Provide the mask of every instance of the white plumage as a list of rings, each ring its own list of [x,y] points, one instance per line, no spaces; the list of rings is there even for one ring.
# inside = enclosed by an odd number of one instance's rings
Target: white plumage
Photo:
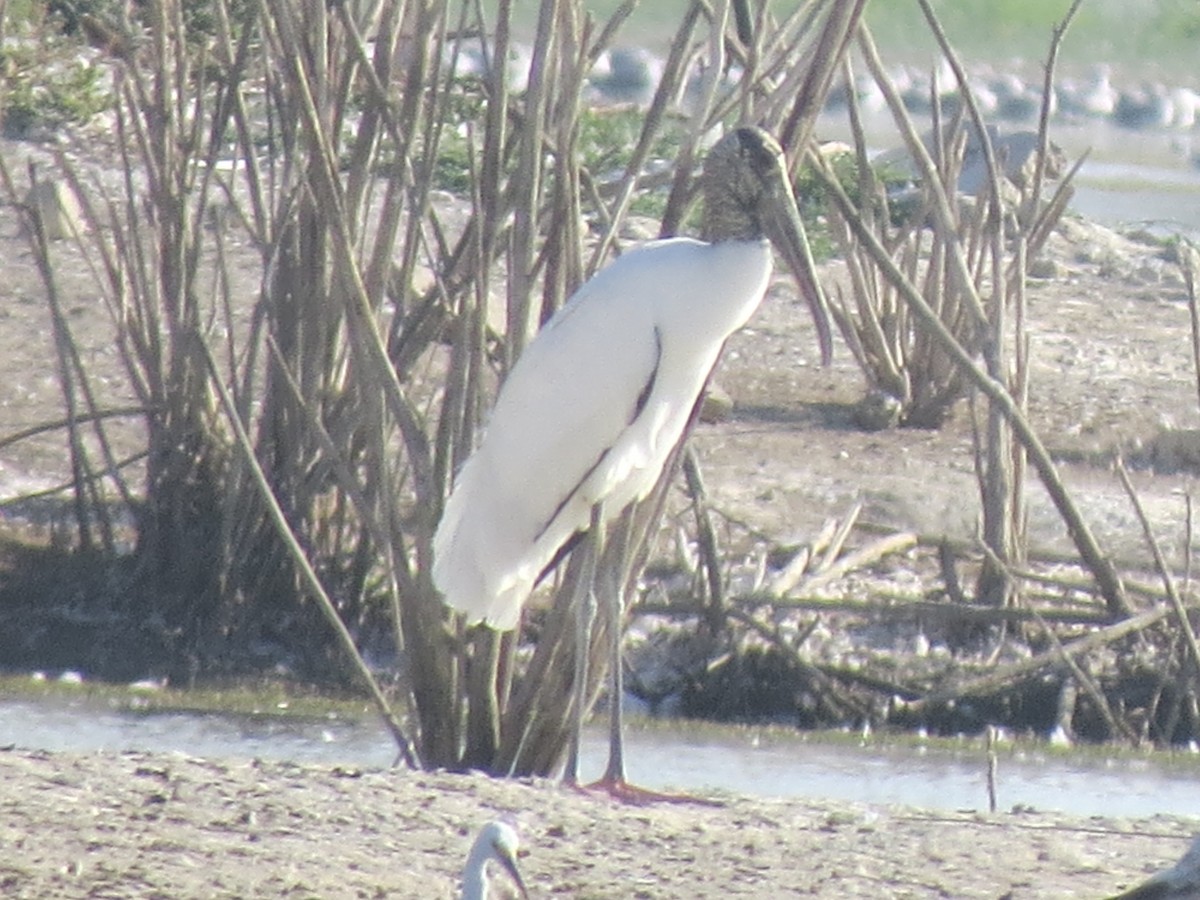
[[[692,406],[727,336],[744,324],[764,294],[771,268],[770,248],[765,241],[708,244],[684,238],[652,242],[631,251],[587,282],[545,327],[514,366],[499,395],[483,442],[460,472],[434,542],[434,578],[449,604],[473,623],[481,620],[498,629],[512,629],[538,575],[574,532],[587,527],[593,503],[603,500],[609,509],[618,510],[648,494],[687,423]],[[700,299],[710,294],[736,298],[734,302],[713,305]]]
[[[727,338],[747,321],[765,293],[773,265],[769,235],[794,263],[799,255],[795,230],[801,228],[779,144],[761,129],[743,128],[727,136],[712,149],[705,166],[705,242],[681,237],[650,242],[623,255],[581,287],[530,343],[503,383],[481,444],[460,470],[435,536],[433,578],[448,604],[472,623],[482,621],[502,631],[517,626],[522,606],[540,574],[574,532],[587,529],[594,504],[601,503],[609,519],[650,491],[687,425],[694,404]],[[823,313],[823,297],[806,290],[815,312]],[[828,327],[818,318],[824,344]]]

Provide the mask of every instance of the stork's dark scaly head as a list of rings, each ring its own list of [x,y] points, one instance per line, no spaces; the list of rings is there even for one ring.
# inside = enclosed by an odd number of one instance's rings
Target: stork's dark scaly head
[[[712,148],[705,159],[703,173],[704,213],[703,238],[710,241],[759,239],[767,235],[762,218],[766,208],[792,196],[788,180],[786,159],[779,143],[765,130],[755,127],[741,127],[729,133]]]
[[[815,275],[815,266],[792,189],[786,157],[780,143],[761,127],[743,126],[729,133],[713,146],[705,160],[702,178],[704,206],[702,236],[708,242],[739,241],[769,239],[786,261],[810,307],[817,330],[823,362],[829,362],[832,350],[832,337],[827,302]]]

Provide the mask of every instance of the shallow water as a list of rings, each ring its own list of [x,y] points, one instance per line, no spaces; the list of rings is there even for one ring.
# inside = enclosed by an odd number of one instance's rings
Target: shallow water
[[[1058,141],[1072,161],[1085,150],[1092,151],[1076,177],[1076,192],[1069,208],[1086,219],[1110,226],[1144,226],[1161,235],[1200,237],[1200,131],[1195,138],[1190,133],[1170,132],[1135,132],[1109,125],[1051,130],[1052,139]]]
[[[1069,208],[1085,219],[1112,227],[1142,226],[1161,236],[1179,235],[1195,239],[1200,238],[1200,171],[1193,172],[1182,169],[1163,169],[1140,166],[1084,163],[1077,180],[1077,190]]]
[[[985,760],[978,747],[958,750],[912,746],[862,746],[846,739],[747,729],[694,729],[659,723],[642,723],[631,728],[626,743],[630,779],[647,787],[724,791],[755,796],[802,797],[912,806],[932,810],[986,809]],[[79,700],[0,700],[0,744],[32,749],[82,752],[132,750],[181,753],[210,758],[259,758],[319,764],[385,767],[393,763],[396,751],[385,730],[372,721],[354,723],[332,718],[322,723],[275,717],[239,717],[208,714],[119,712],[83,698]],[[1168,766],[1166,757],[1111,760],[1040,754],[1000,747],[998,807],[1006,810],[1021,806],[1080,815],[1147,816],[1157,814],[1195,815],[1200,809],[1195,789],[1200,763]],[[606,759],[606,735],[595,727],[587,732],[583,757],[583,777],[598,778]]]
[[[1087,157],[1076,176],[1070,210],[1086,219],[1114,228],[1144,227],[1161,236],[1181,235],[1200,239],[1200,128],[1189,131],[1163,129],[1137,131],[1098,121],[1080,124],[1057,122],[1050,124],[1049,140],[1065,152],[1069,166],[1086,153]],[[877,114],[865,124],[870,156],[899,147],[903,144],[890,120]],[[817,132],[819,139],[849,141],[850,135],[844,117],[825,115],[819,121]],[[1033,130],[1035,126],[1009,123],[998,126],[1002,134]],[[917,118],[918,129],[929,128],[929,121]]]
[[[749,738],[701,739],[656,731],[630,733],[627,757],[630,779],[639,784],[687,789],[716,788],[749,795],[817,798],[877,804],[913,806],[931,810],[987,810],[986,761],[982,750],[923,749],[917,746],[885,746],[798,740],[755,746]],[[1190,771],[1173,771],[1148,759],[1108,760],[1036,753],[999,747],[997,802],[1001,811],[1021,807],[1080,815],[1147,816],[1157,814],[1196,815],[1200,808],[1196,792],[1198,766],[1189,766]],[[604,737],[595,733],[584,758],[589,770],[602,771],[606,752]]]

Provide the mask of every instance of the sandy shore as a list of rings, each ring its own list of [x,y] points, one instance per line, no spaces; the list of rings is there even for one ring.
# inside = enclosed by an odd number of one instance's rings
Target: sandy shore
[[[0,842],[5,848],[0,877],[5,896],[25,898],[245,898],[252,897],[439,898],[456,896],[458,872],[477,826],[500,815],[516,815],[525,846],[521,865],[532,897],[615,898],[709,898],[737,896],[1032,898],[1103,898],[1176,861],[1200,819],[1084,819],[1028,812],[931,814],[910,809],[792,800],[717,798],[721,805],[671,804],[631,807],[543,782],[511,782],[473,776],[365,770],[255,761],[216,761],[169,754],[68,754],[0,750]]]

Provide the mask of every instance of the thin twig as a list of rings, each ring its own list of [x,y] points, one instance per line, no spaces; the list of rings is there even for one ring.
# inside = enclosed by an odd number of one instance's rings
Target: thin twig
[[[280,538],[284,543],[311,595],[319,604],[347,656],[396,742],[399,754],[411,769],[419,766],[419,757],[373,675],[358,650],[354,640],[308,559],[307,555],[293,532],[264,472],[255,455],[252,443],[243,426],[235,405],[221,379],[219,368],[202,338],[196,334],[195,339],[207,365],[210,378],[232,430],[244,464],[249,472]]]
[[[1200,254],[1189,242],[1181,241],[1179,245],[1180,265],[1186,283],[1191,329],[1191,339],[1193,360],[1198,396],[1200,396],[1200,302],[1197,297],[1198,265]]]
[[[1035,611],[1035,619],[1042,628],[1043,633],[1049,640],[1053,648],[1057,652],[1077,683],[1082,686],[1096,707],[1112,734],[1119,734],[1132,744],[1137,744],[1137,736],[1125,722],[1115,716],[1102,691],[1093,678],[1082,668],[1071,654],[1066,653],[1056,632]]]
[[[1115,462],[1115,467],[1123,487],[1133,506],[1144,536],[1151,551],[1172,608],[1176,616],[1188,647],[1195,671],[1200,672],[1200,647],[1197,643],[1196,635],[1177,589],[1151,525],[1122,460],[1119,456]]]
[[[682,466],[686,484],[691,497],[696,523],[698,548],[708,584],[708,624],[712,634],[718,633],[724,618],[725,594],[718,543],[708,504],[707,494],[696,454],[694,449],[690,444],[684,448]]]
[[[868,249],[876,264],[902,295],[905,301],[960,369],[1004,414],[1028,453],[1046,489],[1063,519],[1083,559],[1095,577],[1114,617],[1129,615],[1131,611],[1121,580],[1111,561],[1103,552],[1059,476],[1056,465],[1030,423],[1004,385],[996,381],[978,366],[972,356],[958,341],[938,315],[900,269],[874,233],[866,227],[839,183],[819,166],[814,171],[864,247]]]
[[[1113,625],[1092,632],[1068,644],[1048,650],[1022,661],[998,667],[980,677],[950,684],[929,693],[913,706],[919,708],[973,696],[983,695],[1044,670],[1061,665],[1064,656],[1078,656],[1087,654],[1116,641],[1142,631],[1172,615],[1174,611],[1167,607],[1159,607],[1125,619]]]

